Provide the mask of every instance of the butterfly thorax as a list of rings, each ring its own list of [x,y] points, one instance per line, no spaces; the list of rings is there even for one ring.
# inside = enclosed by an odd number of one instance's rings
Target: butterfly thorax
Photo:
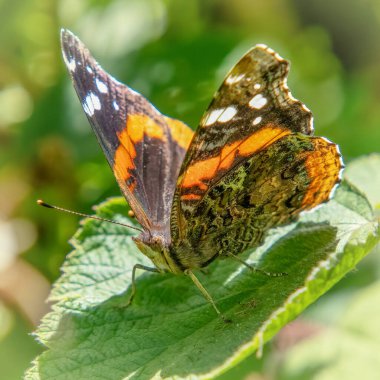
[[[175,274],[183,273],[183,268],[176,263],[171,254],[170,242],[170,238],[165,233],[148,231],[141,232],[143,233],[134,239],[135,242],[140,251],[151,260],[159,271],[177,273]]]

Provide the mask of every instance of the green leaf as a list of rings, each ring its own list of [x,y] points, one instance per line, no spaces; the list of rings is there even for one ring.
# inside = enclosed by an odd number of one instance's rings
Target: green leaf
[[[357,159],[348,165],[345,171],[351,182],[359,189],[363,191],[372,205],[376,209],[380,209],[380,177],[379,173],[380,169],[380,153],[374,153]]]
[[[330,326],[316,335],[316,336],[298,344],[288,352],[282,362],[281,374],[278,378],[283,380],[306,379],[316,378],[321,379],[378,379],[380,371],[380,355],[379,351],[380,341],[380,282],[378,281],[365,289],[353,298],[336,326]],[[320,355],[315,355],[316,351]]]
[[[129,308],[122,307],[130,292],[131,267],[137,262],[150,264],[137,250],[131,238],[131,231],[125,228],[87,219],[72,241],[74,248],[63,267],[63,274],[53,289],[51,299],[58,302],[43,320],[35,336],[49,349],[37,358],[26,375],[26,379],[125,379],[212,378],[233,366],[255,351],[260,354],[264,343],[349,272],[379,242],[379,225],[365,196],[352,185],[345,181],[337,191],[333,200],[313,212],[304,213],[298,222],[284,227],[272,230],[262,247],[240,256],[249,263],[260,262],[259,267],[271,272],[287,272],[287,276],[273,278],[251,272],[238,263],[228,260],[217,260],[209,266],[209,274],[197,273],[198,277],[213,297],[221,310],[233,322],[226,324],[220,319],[187,277],[169,274],[139,273],[136,298]],[[131,223],[127,216],[128,209],[123,199],[113,199],[99,206],[96,214]]]

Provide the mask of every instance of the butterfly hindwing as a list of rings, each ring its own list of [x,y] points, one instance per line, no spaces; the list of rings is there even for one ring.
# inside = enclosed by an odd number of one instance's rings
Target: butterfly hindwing
[[[231,254],[239,254],[245,250],[260,245],[268,229],[293,221],[302,210],[308,210],[329,199],[334,187],[340,180],[341,158],[334,144],[323,138],[306,136],[298,133],[289,133],[269,146],[248,157],[214,184],[200,201],[195,211],[182,210],[179,222],[186,232],[178,241],[177,258],[183,265],[194,265],[194,258],[198,259],[196,266],[204,266],[216,257]]]
[[[122,192],[131,206],[138,220],[145,229],[162,228],[169,220],[175,183],[184,155],[193,133],[190,128],[181,122],[164,116],[141,95],[116,80],[103,70],[80,40],[69,31],[63,30],[61,36],[62,49],[65,63],[71,76],[80,101],[101,146],[114,173]]]

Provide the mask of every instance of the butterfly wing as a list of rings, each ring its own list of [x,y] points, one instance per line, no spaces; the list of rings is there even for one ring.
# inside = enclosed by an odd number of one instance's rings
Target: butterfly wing
[[[81,104],[113,171],[122,192],[131,206],[138,220],[145,229],[159,229],[168,224],[176,180],[183,158],[193,134],[192,130],[181,122],[164,116],[141,95],[116,80],[103,70],[93,57],[89,51],[77,37],[67,30],[62,30],[61,39],[63,56]]]
[[[260,129],[263,125],[270,124],[281,126],[287,125],[292,131],[311,135],[313,131],[312,113],[299,101],[293,98],[286,84],[289,67],[289,62],[283,59],[272,50],[263,45],[258,45],[244,55],[241,59],[231,70],[227,75],[221,86],[214,96],[212,102],[203,116],[193,141],[189,149],[182,167],[181,173],[192,163],[205,157],[217,156],[225,146],[249,136],[254,132]]]
[[[270,49],[259,45],[245,55],[227,76],[202,120],[187,153],[180,171],[173,206],[171,231],[179,261],[185,266],[204,266],[217,255],[229,253],[239,253],[248,248],[259,245],[266,231],[270,228],[290,221],[303,210],[310,209],[327,200],[340,179],[343,164],[337,146],[324,138],[312,137],[312,114],[301,102],[292,97],[286,85],[286,80],[289,64]],[[188,251],[196,252],[189,259]]]
[[[188,211],[185,206],[189,201],[181,201],[180,225],[185,228],[185,232],[179,240],[176,250],[177,260],[184,267],[201,267],[206,265],[216,257],[231,254],[237,255],[247,249],[261,245],[268,229],[293,221],[301,211],[311,209],[330,198],[334,188],[340,180],[341,158],[336,145],[321,137],[312,137],[290,132],[266,147],[250,155],[217,181],[202,198],[194,211]]]

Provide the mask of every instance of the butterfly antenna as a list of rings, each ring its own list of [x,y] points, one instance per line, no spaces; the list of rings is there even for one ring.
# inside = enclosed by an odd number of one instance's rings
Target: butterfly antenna
[[[140,232],[143,232],[143,230],[137,227],[119,222],[112,220],[103,218],[74,211],[53,205],[48,204],[41,200],[37,200],[37,204],[44,207],[54,209],[65,212],[71,214],[84,217],[102,221],[107,222],[114,224],[120,225],[126,227],[136,230]]]

